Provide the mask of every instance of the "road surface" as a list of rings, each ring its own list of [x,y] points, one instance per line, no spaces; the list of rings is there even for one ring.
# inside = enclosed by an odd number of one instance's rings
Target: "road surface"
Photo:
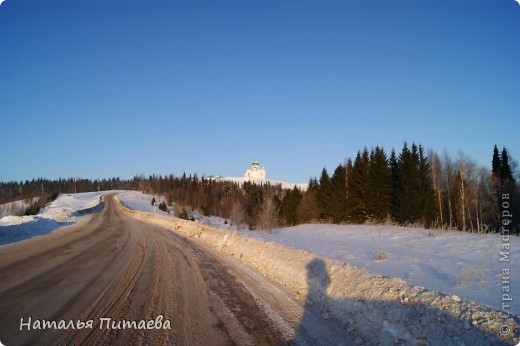
[[[137,344],[160,345],[280,345],[293,343],[295,339],[312,344],[328,332],[319,316],[306,327],[299,325],[304,310],[285,290],[232,259],[165,229],[142,222],[129,216],[111,196],[106,196],[103,210],[74,225],[63,228],[47,235],[0,247],[0,341],[6,345],[86,345],[95,344],[126,345]]]

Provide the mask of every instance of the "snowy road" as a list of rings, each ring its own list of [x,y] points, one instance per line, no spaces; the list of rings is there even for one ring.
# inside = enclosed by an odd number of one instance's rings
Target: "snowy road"
[[[351,341],[349,336],[320,317],[311,318],[308,326],[300,325],[303,314],[309,314],[285,290],[230,258],[193,242],[168,230],[133,219],[109,196],[102,211],[90,216],[88,223],[67,227],[52,233],[0,248],[0,270],[2,277],[0,284],[0,341],[7,345],[32,344],[118,344],[122,345],[137,344],[221,345],[226,344],[285,344],[296,338],[303,343],[316,343],[315,336],[319,330],[319,337],[325,344]],[[145,326],[163,327],[159,329],[138,329]],[[123,323],[130,327],[122,330]]]

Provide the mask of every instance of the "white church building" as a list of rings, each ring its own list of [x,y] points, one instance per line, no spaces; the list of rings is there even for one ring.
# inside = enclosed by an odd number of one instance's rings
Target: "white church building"
[[[265,167],[260,167],[259,161],[255,160],[252,164],[250,168],[246,169],[245,173],[244,178],[259,180],[265,180],[266,178],[266,171]]]

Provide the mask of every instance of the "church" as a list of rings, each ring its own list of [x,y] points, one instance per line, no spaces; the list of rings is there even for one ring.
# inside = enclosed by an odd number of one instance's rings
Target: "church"
[[[266,169],[263,167],[261,168],[259,163],[256,159],[252,164],[250,168],[247,169],[245,173],[244,178],[259,180],[265,180],[266,178]]]

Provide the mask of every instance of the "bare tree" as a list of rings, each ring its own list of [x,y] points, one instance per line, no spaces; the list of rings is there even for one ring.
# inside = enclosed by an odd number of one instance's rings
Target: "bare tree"
[[[481,167],[478,172],[478,184],[475,202],[476,206],[476,210],[477,228],[478,233],[483,233],[487,230],[485,226],[485,207],[486,201],[490,195],[491,172],[487,169],[485,167]]]
[[[455,177],[453,166],[453,163],[446,149],[444,155],[444,168],[446,180],[445,181],[445,188],[447,195],[448,214],[449,220],[449,228],[453,227],[454,223],[453,203],[452,199],[454,194],[453,189]]]
[[[434,189],[437,207],[437,213],[441,219],[437,221],[440,222],[440,227],[444,227],[444,219],[442,199],[443,198],[442,187],[442,163],[440,158],[438,154],[431,150],[429,154],[431,164],[433,185]]]
[[[239,231],[240,227],[244,222],[246,215],[246,211],[244,205],[240,199],[237,199],[233,201],[232,207],[230,213],[230,219],[232,223],[236,226],[236,230]]]
[[[272,197],[268,196],[265,196],[258,215],[258,225],[260,229],[270,231],[275,228],[278,224],[278,211]]]
[[[457,160],[457,166],[458,174],[457,181],[458,203],[458,207],[461,224],[460,227],[465,232],[468,225],[471,232],[479,228],[475,227],[474,220],[478,226],[478,187],[477,164],[461,152],[459,152]],[[475,215],[475,220],[473,219],[473,215]]]
[[[460,200],[460,207],[459,205],[461,216],[461,221],[462,231],[466,231],[466,207],[465,209],[466,203],[466,191],[464,174],[462,164],[458,169],[459,178],[458,183],[459,194]]]

